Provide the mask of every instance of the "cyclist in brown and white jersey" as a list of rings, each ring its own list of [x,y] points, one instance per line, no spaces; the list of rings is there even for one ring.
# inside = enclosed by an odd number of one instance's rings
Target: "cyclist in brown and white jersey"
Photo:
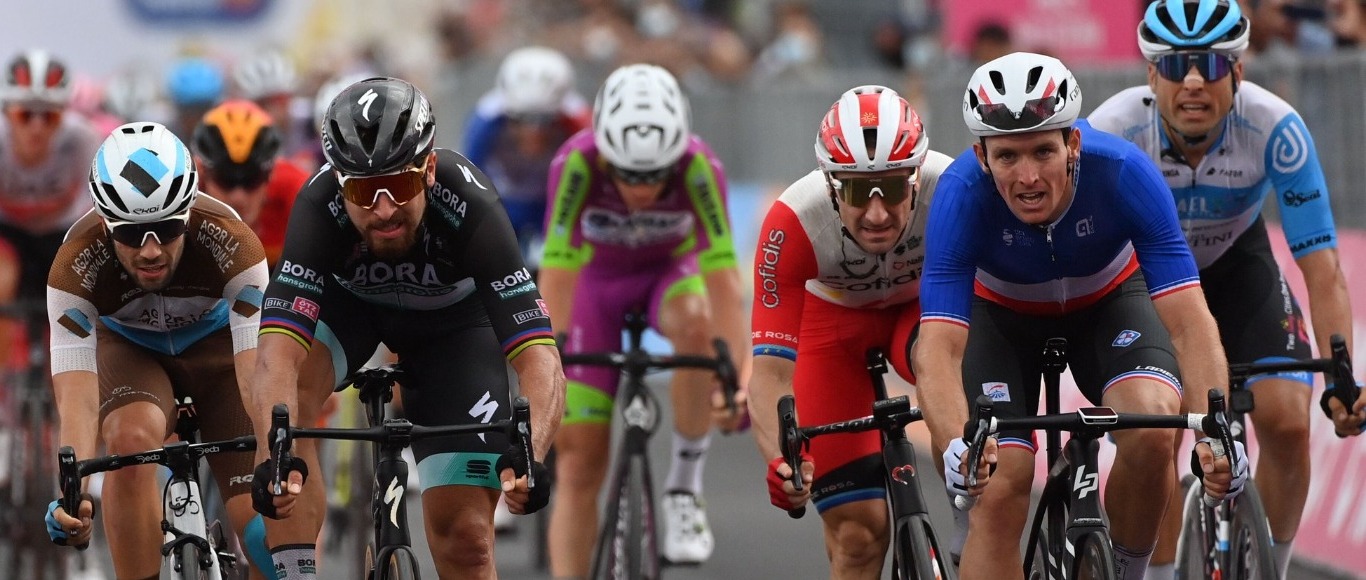
[[[177,397],[193,397],[203,440],[221,440],[251,434],[251,422],[243,407],[240,387],[254,367],[260,306],[268,274],[263,249],[257,237],[230,207],[210,197],[197,195],[198,179],[189,151],[165,126],[146,122],[121,125],[103,143],[90,166],[90,191],[96,206],[71,228],[51,268],[47,285],[54,392],[61,423],[60,444],[74,447],[78,460],[98,455],[97,437],[104,441],[108,454],[128,454],[161,447],[174,430]],[[162,540],[160,492],[155,464],[112,471],[104,478],[105,529],[118,578],[157,578]],[[251,553],[256,543],[264,550],[262,524],[250,506],[251,454],[217,454],[208,460],[226,502],[228,516],[240,537],[249,526],[258,529],[255,541],[243,541]],[[93,504],[85,495],[75,519],[52,501],[46,518],[50,537],[60,544],[85,545],[93,531]]]

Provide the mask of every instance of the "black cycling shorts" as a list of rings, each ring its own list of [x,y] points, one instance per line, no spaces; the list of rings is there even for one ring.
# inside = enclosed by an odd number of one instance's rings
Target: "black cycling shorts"
[[[970,404],[983,394],[993,397],[996,416],[1004,418],[1034,416],[1039,412],[1043,347],[1047,339],[1059,336],[1068,340],[1066,360],[1083,395],[1095,405],[1100,405],[1105,389],[1117,382],[1131,378],[1153,379],[1170,384],[1179,394],[1180,386],[1174,350],[1169,334],[1157,315],[1141,273],[1136,272],[1108,295],[1092,306],[1057,317],[1049,317],[1023,314],[980,298],[974,298],[970,330],[963,363],[964,392]],[[1000,445],[1038,449],[1030,431],[1003,431],[999,438]]]
[[[414,424],[426,426],[459,425],[504,420],[511,416],[508,375],[503,352],[483,306],[472,298],[435,311],[401,310],[365,302],[342,288],[330,288],[325,296],[317,339],[333,349],[334,365],[345,368],[337,380],[365,365],[381,342],[398,355],[407,375],[401,391],[404,416]],[[420,440],[413,445],[422,490],[445,485],[471,485],[501,490],[501,484],[493,468],[500,456],[509,449],[509,440],[503,432]],[[336,344],[345,355],[345,362],[338,361]]]
[[[1307,328],[1299,307],[1274,258],[1263,218],[1258,218],[1221,257],[1201,272],[1201,281],[1211,312],[1216,320],[1228,360],[1232,363],[1256,362],[1268,359],[1309,359],[1312,355]],[[1312,387],[1313,381],[1310,373],[1281,373],[1282,378],[1293,379]]]

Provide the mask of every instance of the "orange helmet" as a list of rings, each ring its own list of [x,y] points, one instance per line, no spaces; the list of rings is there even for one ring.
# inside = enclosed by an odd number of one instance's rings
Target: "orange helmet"
[[[281,145],[281,138],[269,114],[249,100],[228,100],[208,111],[194,131],[191,147],[199,160],[200,167],[216,184],[226,187],[242,186],[249,189],[261,185],[268,179]]]

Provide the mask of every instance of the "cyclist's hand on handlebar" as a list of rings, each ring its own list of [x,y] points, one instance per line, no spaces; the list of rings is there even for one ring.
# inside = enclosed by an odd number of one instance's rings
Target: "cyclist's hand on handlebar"
[[[1355,436],[1361,434],[1366,426],[1366,397],[1359,397],[1353,406],[1352,412],[1348,412],[1341,401],[1336,397],[1327,397],[1327,404],[1334,426],[1335,433],[1340,437]]]
[[[718,388],[711,393],[711,413],[712,421],[723,434],[728,434],[747,431],[750,425],[750,419],[747,404],[748,393],[746,389],[742,388],[735,393],[735,411],[731,412],[726,404],[724,393]]]
[[[81,548],[88,546],[94,529],[93,524],[95,509],[92,495],[82,492],[79,510],[79,518],[70,516],[60,505],[62,500],[54,500],[48,505],[45,520],[48,533],[52,542],[60,546],[69,546]]]
[[[1222,450],[1223,445],[1218,441],[1209,437],[1204,437],[1198,441],[1193,450],[1192,461],[1192,470],[1202,481],[1206,495],[1215,500],[1233,499],[1243,491],[1248,477],[1248,462],[1244,446],[1241,442],[1234,441],[1234,450],[1231,458]]]
[[[534,513],[545,507],[549,502],[552,484],[548,470],[543,463],[532,461],[532,471],[536,484],[535,488],[528,488],[528,476],[517,477],[510,459],[506,460],[509,456],[505,454],[498,462],[497,469],[501,482],[501,488],[505,495],[508,508],[511,513],[521,515]]]
[[[995,437],[987,437],[980,464],[975,466],[977,482],[975,487],[969,488],[967,481],[969,452],[969,443],[961,437],[952,440],[943,455],[946,488],[951,495],[975,497],[981,495],[995,469],[997,461],[997,441]]]
[[[810,497],[811,484],[814,474],[814,465],[812,456],[806,453],[801,453],[801,466],[803,489],[799,492],[795,490],[791,480],[793,473],[791,468],[782,457],[775,457],[768,465],[767,481],[771,503],[778,508],[789,511],[796,509],[805,505]]]
[[[264,516],[274,519],[282,519],[290,517],[298,496],[302,493],[308,474],[307,464],[302,458],[294,456],[289,467],[289,477],[287,482],[282,482],[280,495],[274,495],[272,490],[275,470],[275,461],[269,458],[256,466],[253,475],[251,494],[254,509]]]

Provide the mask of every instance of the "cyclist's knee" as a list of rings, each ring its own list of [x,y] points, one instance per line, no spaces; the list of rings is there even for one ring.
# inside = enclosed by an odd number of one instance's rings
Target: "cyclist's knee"
[[[438,563],[438,568],[449,568],[470,569],[493,565],[493,538],[491,516],[480,515],[479,510],[463,507],[441,515],[434,511],[427,511],[427,526],[428,539],[433,557]]]
[[[1174,460],[1171,430],[1161,429],[1139,429],[1137,430],[1126,430],[1114,432],[1114,440],[1117,448],[1115,461],[1134,466],[1150,466],[1151,471],[1165,473]]]
[[[603,482],[610,458],[609,448],[610,426],[606,424],[576,424],[562,427],[557,433],[555,446],[556,452],[555,468],[556,490],[570,493],[590,493],[596,495]]]
[[[682,353],[705,353],[711,350],[711,342],[715,335],[712,322],[705,298],[699,295],[688,294],[677,298],[668,302],[660,318],[662,328],[660,330],[673,346],[675,351]]]
[[[825,533],[832,561],[842,567],[858,568],[884,558],[890,535],[885,504],[880,501],[867,501],[847,504],[826,511],[822,515],[825,520]]]
[[[166,437],[166,419],[158,407],[145,403],[133,403],[112,411],[103,421],[101,430],[109,453],[120,455],[145,451],[161,447]]]

